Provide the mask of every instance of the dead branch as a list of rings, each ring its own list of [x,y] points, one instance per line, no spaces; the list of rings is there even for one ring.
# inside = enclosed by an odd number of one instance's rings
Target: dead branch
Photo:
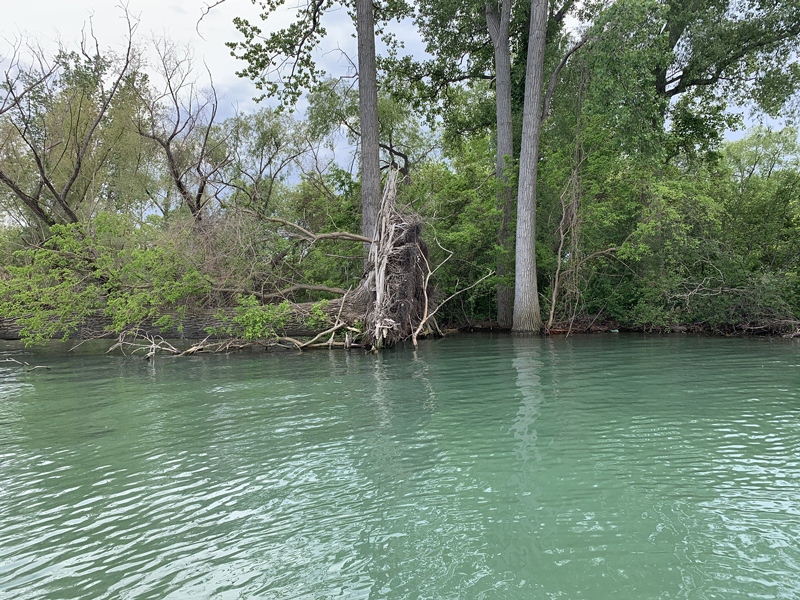
[[[273,293],[265,293],[243,288],[213,287],[213,291],[218,292],[244,294],[252,295],[262,300],[270,300],[279,298],[283,298],[297,291],[319,291],[342,295],[347,293],[347,290],[322,285],[308,284],[296,284]]]
[[[335,326],[341,324],[341,313],[344,306],[344,301],[346,298],[346,294],[345,294],[336,317]],[[333,344],[336,331],[331,332],[331,336],[329,340],[329,345]],[[351,290],[348,290],[348,294],[349,292]]]
[[[433,311],[428,314],[428,298],[427,291],[425,292],[424,311],[422,319],[412,335],[412,340],[414,347],[417,347],[417,339],[426,323],[436,314],[440,308],[450,300],[468,290],[473,288],[486,279],[494,274],[494,271],[491,271],[471,285],[455,292],[448,297],[436,307]],[[427,259],[424,261],[428,270],[426,277],[426,282],[452,255],[452,253],[444,261],[431,271]]]
[[[124,356],[124,347],[132,348],[131,354],[138,352],[146,352],[143,358],[148,361],[159,352],[167,352],[174,355],[180,355],[181,352],[160,336],[155,336],[139,329],[134,329],[120,333],[117,343],[113,345],[107,350],[107,354],[118,348],[122,351]],[[127,337],[133,337],[135,341],[129,341]],[[136,341],[143,339],[148,343]]]
[[[22,361],[12,358],[4,358],[2,362],[12,362],[17,364],[21,366],[30,367],[26,369],[25,368],[25,372],[29,372],[33,371],[37,369],[42,369],[51,370],[51,367],[47,366],[39,365],[31,366],[28,362]]]
[[[364,236],[347,232],[333,232],[329,233],[315,234],[308,230],[297,224],[281,218],[258,215],[253,211],[246,211],[257,215],[260,218],[266,221],[282,224],[302,233],[301,238],[313,243],[319,240],[330,239],[337,239],[346,240],[371,244],[373,240]]]
[[[293,345],[295,349],[300,349],[302,345],[302,343],[295,339],[290,337],[284,336],[283,337],[279,337],[277,340],[279,344],[284,341],[289,343]]]
[[[179,357],[188,356],[199,352],[203,352],[207,347],[206,343],[209,338],[207,337],[204,339],[176,356]]]
[[[329,334],[333,333],[347,326],[343,323],[340,323],[318,334],[312,339],[307,342],[300,344],[298,348],[302,349],[310,346],[319,339]]]

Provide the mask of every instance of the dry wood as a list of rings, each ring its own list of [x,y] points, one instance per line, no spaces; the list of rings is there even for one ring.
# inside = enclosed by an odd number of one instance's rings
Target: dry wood
[[[42,369],[51,370],[51,367],[47,366],[39,365],[31,366],[28,362],[22,361],[12,358],[5,358],[1,362],[12,362],[22,366],[30,367],[24,370],[27,372],[30,372],[38,369]]]
[[[123,332],[119,335],[117,343],[111,346],[106,353],[109,353],[118,348],[123,352],[123,356],[125,347],[132,348],[131,354],[144,351],[146,353],[143,358],[148,361],[155,356],[158,352],[166,352],[175,355],[180,355],[181,351],[176,348],[162,337],[148,333],[137,328]],[[133,338],[133,341],[129,341],[128,338]]]

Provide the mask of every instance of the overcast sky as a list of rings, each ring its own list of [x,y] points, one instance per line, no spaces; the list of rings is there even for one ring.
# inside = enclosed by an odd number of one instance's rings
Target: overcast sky
[[[230,110],[234,105],[245,111],[253,106],[251,98],[259,93],[248,79],[239,79],[234,72],[245,64],[232,57],[223,43],[242,39],[232,22],[234,16],[242,16],[261,26],[264,31],[285,26],[292,17],[292,10],[286,10],[272,17],[267,25],[262,24],[256,7],[248,0],[228,0],[216,7],[198,24],[202,9],[208,4],[205,0],[128,0],[129,13],[141,20],[136,37],[143,43],[151,36],[165,34],[176,42],[192,45],[201,72],[203,60],[208,65],[218,92]],[[0,21],[0,35],[3,39],[0,54],[6,54],[11,40],[27,35],[37,40],[46,48],[54,48],[58,42],[75,46],[80,41],[82,28],[91,19],[101,47],[121,48],[126,31],[121,8],[110,0],[6,0]],[[339,50],[343,50],[355,59],[356,50],[351,20],[344,10],[326,15],[328,35],[317,57],[330,75],[346,74],[348,62]],[[286,2],[292,7],[293,0]]]

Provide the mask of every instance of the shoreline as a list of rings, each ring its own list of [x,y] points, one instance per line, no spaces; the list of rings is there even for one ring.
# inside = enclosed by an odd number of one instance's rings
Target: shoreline
[[[687,323],[668,326],[650,326],[630,327],[611,319],[591,319],[585,318],[567,322],[556,322],[550,330],[542,333],[543,336],[559,336],[588,335],[600,333],[637,333],[667,335],[674,334],[689,334],[713,337],[774,337],[793,338],[800,337],[800,321],[781,321],[763,324],[733,325],[711,325],[700,323]],[[208,330],[221,329],[224,325],[219,310],[201,310],[192,312],[183,317],[170,311],[163,314],[173,316],[177,325],[165,329],[151,324],[140,324],[137,329],[142,339],[146,336],[186,342],[196,342],[203,340],[218,342],[233,339],[229,336],[209,334]],[[82,324],[65,338],[73,343],[94,340],[119,340],[120,334],[107,330],[112,322],[110,317],[98,312],[88,316]],[[440,330],[446,335],[458,333],[512,333],[510,329],[499,326],[495,321],[480,321],[440,324]],[[22,341],[21,328],[15,319],[0,317],[0,341]],[[320,332],[310,328],[306,331],[295,332],[295,338],[312,338]],[[237,313],[232,309],[222,312],[229,318]],[[61,336],[51,338],[51,341],[61,341]]]

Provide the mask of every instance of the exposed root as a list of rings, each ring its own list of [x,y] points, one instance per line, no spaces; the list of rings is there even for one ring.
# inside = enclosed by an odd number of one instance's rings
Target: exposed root
[[[362,284],[372,295],[373,301],[364,317],[365,331],[369,342],[377,348],[389,346],[413,337],[418,327],[426,318],[427,306],[434,295],[428,286],[429,278],[424,275],[422,265],[428,263],[428,246],[421,237],[422,221],[414,214],[400,214],[395,207],[397,171],[390,171],[383,197],[374,241],[370,249],[366,278]]]

